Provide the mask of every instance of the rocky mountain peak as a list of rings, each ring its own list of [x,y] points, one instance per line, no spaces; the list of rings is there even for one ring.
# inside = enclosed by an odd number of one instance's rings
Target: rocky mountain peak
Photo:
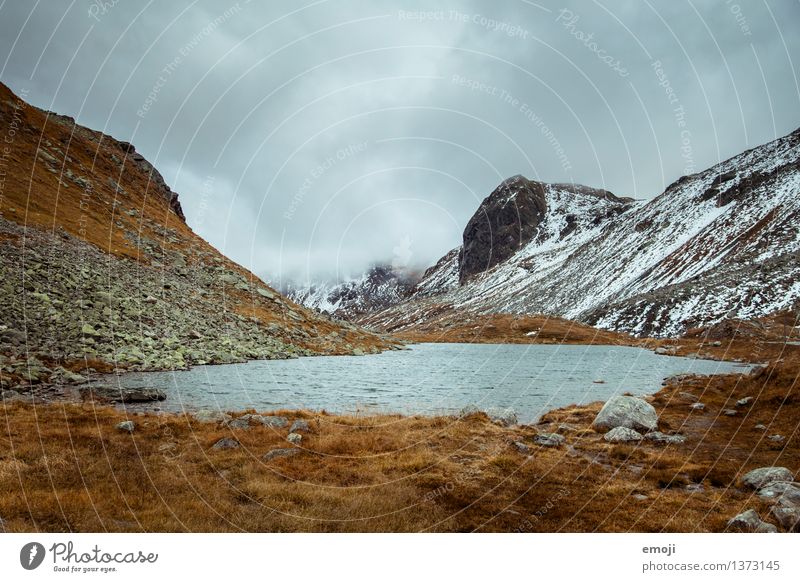
[[[519,174],[504,181],[485,199],[467,224],[463,234],[463,242],[459,257],[459,279],[462,284],[473,275],[483,272],[506,260],[531,240],[547,211],[547,201],[544,184],[529,180]]]
[[[505,261],[532,242],[546,243],[565,239],[584,226],[594,227],[625,210],[634,201],[629,198],[619,198],[609,191],[576,184],[547,184],[516,175],[504,181],[484,200],[465,228],[458,260],[459,283],[463,284],[476,274],[484,272]]]

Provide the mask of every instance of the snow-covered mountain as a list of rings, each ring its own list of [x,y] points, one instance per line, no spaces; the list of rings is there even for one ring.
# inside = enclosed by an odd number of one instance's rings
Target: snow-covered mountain
[[[360,322],[380,328],[398,330],[412,327],[434,309],[445,306],[477,313],[553,314],[602,327],[641,335],[672,336],[699,325],[712,324],[728,317],[751,318],[792,306],[800,296],[800,129],[787,136],[745,152],[700,173],[680,178],[656,198],[646,203],[616,197],[605,191],[572,185],[539,183],[516,176],[502,183],[482,204],[465,229],[463,243],[430,268],[406,300],[382,310],[357,317]]]
[[[373,313],[397,304],[410,296],[419,278],[419,273],[405,269],[395,268],[390,265],[375,265],[367,272],[358,278],[339,283],[322,283],[305,286],[288,285],[283,292],[294,301],[307,307],[345,319],[353,319]]]

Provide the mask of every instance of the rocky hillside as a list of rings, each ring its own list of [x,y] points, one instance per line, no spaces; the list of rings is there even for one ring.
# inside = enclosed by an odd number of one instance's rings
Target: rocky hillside
[[[0,131],[4,147],[0,151],[0,376],[3,386],[79,380],[86,370],[182,368],[192,364],[233,362],[261,358],[284,358],[298,355],[364,353],[392,347],[389,341],[351,325],[332,321],[281,296],[247,270],[229,260],[195,234],[185,222],[178,197],[151,164],[130,145],[76,124],[72,119],[31,107],[0,83]]]
[[[605,191],[578,186],[540,184],[517,176],[501,184],[483,203],[464,230],[464,242],[427,271],[411,297],[403,303],[359,319],[377,329],[409,330],[431,310],[453,308],[472,313],[550,314],[636,335],[675,336],[697,326],[710,325],[731,317],[749,319],[791,307],[800,296],[800,131],[743,153],[698,174],[682,177],[647,204],[619,198]]]
[[[376,265],[359,278],[336,284],[327,284],[323,283],[307,286],[288,285],[284,291],[289,298],[305,306],[330,315],[350,320],[378,311],[399,303],[411,295],[420,277],[418,273],[404,269],[397,269],[389,265]]]

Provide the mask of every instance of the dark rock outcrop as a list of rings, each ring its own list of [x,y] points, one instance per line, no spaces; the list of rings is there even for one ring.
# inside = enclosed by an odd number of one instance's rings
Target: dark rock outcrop
[[[463,243],[459,257],[459,279],[462,284],[473,275],[483,272],[506,260],[532,239],[547,210],[547,201],[544,185],[517,175],[503,182],[484,200],[465,228],[463,235]]]

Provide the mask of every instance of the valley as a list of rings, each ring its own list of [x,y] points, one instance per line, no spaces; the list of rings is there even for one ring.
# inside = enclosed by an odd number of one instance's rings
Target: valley
[[[178,195],[134,146],[27,104],[0,84],[0,133],[14,139],[2,158],[0,201],[0,391],[0,488],[0,531],[550,531],[794,531],[800,522],[797,377],[800,373],[798,321],[800,134],[796,132],[682,179],[647,203],[586,186],[507,178],[486,198],[464,229],[463,242],[422,274],[377,265],[358,280],[284,289],[288,297],[196,235],[186,222]],[[379,391],[388,394],[377,408],[368,404]]]

